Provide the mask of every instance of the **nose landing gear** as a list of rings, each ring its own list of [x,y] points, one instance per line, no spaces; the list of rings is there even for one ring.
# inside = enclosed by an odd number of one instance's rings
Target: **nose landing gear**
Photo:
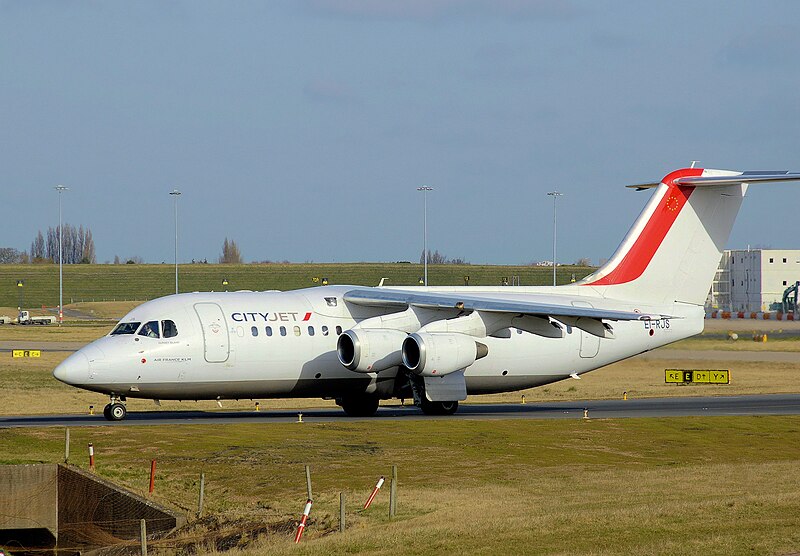
[[[104,407],[103,414],[106,419],[110,421],[120,421],[126,418],[127,413],[127,409],[125,405],[125,398],[123,397],[111,396],[111,402]]]

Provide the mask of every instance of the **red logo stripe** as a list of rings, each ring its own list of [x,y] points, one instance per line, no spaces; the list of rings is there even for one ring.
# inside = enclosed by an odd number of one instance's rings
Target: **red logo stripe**
[[[621,262],[610,273],[596,281],[587,283],[586,285],[612,285],[630,282],[640,277],[647,267],[694,190],[694,186],[678,186],[673,183],[678,177],[701,176],[703,169],[695,168],[674,171],[666,176],[661,182],[668,186],[668,190],[661,200],[640,234]]]

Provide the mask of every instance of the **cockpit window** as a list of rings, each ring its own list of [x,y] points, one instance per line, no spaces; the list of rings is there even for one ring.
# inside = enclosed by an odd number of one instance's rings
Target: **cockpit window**
[[[124,335],[128,334],[130,335],[134,334],[139,327],[141,323],[139,322],[121,322],[113,329],[110,335]]]
[[[162,320],[161,323],[163,335],[164,338],[171,338],[177,336],[178,332],[175,323],[171,320]]]
[[[159,332],[158,321],[151,321],[144,324],[138,334],[138,335],[153,338],[160,338]]]

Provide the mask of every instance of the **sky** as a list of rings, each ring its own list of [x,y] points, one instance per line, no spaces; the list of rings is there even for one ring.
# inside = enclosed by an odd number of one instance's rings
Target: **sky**
[[[423,242],[423,198],[417,187],[432,186],[427,196],[429,249],[478,264],[520,264],[552,259],[553,203],[547,192],[558,189],[558,261],[609,258],[650,195],[622,186],[656,180],[696,159],[699,166],[738,170],[800,170],[800,33],[796,33],[800,2],[707,1],[433,0],[110,1],[0,0],[0,246],[27,250],[38,231],[58,224],[58,183],[70,188],[62,196],[63,221],[93,231],[98,263],[133,257],[156,263],[174,261],[175,222],[173,189],[178,188],[178,260],[218,260],[225,237],[235,240],[245,261],[339,262],[419,260]],[[751,186],[728,247],[799,248],[797,184]]]

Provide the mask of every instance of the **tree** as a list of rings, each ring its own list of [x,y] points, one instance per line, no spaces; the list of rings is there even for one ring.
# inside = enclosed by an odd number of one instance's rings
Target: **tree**
[[[230,240],[226,237],[223,244],[222,254],[219,259],[219,264],[242,264],[242,259],[240,251],[234,240]]]
[[[428,249],[428,264],[451,264],[466,265],[470,263],[463,258],[459,257],[451,259],[435,250],[432,252]],[[424,250],[419,257],[420,264],[424,264]]]
[[[22,262],[23,258],[23,253],[14,248],[4,247],[0,249],[0,264],[13,264]]]
[[[43,261],[47,258],[45,250],[45,240],[40,229],[37,236],[33,242],[31,246],[30,254],[31,258],[34,262],[39,261]]]
[[[587,267],[592,266],[591,264],[591,260],[586,257],[582,257],[584,258],[579,258],[575,263],[576,266],[582,266]]]
[[[61,250],[64,264],[75,264],[79,263],[92,264],[96,262],[95,248],[91,230],[82,227],[76,228],[69,224],[63,224],[63,236],[61,240]],[[58,227],[49,227],[45,237],[40,230],[31,247],[31,259],[35,262],[47,261],[58,262],[59,258],[59,242]]]

